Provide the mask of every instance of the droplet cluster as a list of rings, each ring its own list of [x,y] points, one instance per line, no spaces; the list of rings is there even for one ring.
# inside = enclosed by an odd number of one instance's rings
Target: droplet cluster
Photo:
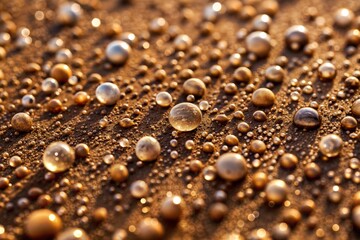
[[[272,0],[176,1],[127,0],[119,1],[24,1],[1,1],[0,19],[0,239],[54,239],[59,240],[82,239],[149,239],[360,239],[360,163],[358,122],[360,117],[360,69],[359,65],[360,29],[360,1],[288,1]]]

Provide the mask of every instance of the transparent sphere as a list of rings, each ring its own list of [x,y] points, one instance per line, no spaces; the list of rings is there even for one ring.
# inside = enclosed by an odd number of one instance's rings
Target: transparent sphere
[[[109,165],[113,163],[115,159],[115,156],[111,154],[108,154],[104,156],[103,159],[104,163]]]
[[[256,90],[255,90],[252,96],[252,102],[255,106],[262,107],[271,107],[275,102],[275,95],[270,89],[264,88],[260,88]]]
[[[125,32],[121,34],[120,37],[121,40],[127,43],[132,47],[134,46],[138,39],[137,38],[135,34],[131,32]]]
[[[174,45],[176,49],[176,50],[180,51],[184,51],[189,49],[192,45],[192,39],[187,35],[183,34],[178,36],[174,39]]]
[[[268,31],[270,26],[272,22],[272,20],[270,16],[265,14],[262,14],[255,17],[252,22],[252,29],[255,31],[262,31],[266,32]]]
[[[173,100],[171,95],[167,92],[161,92],[156,95],[156,102],[159,106],[164,107],[169,107]]]
[[[269,53],[272,47],[271,46],[271,39],[269,35],[265,32],[261,31],[255,31],[248,35],[245,41],[246,47],[249,52],[253,53],[257,56],[261,58],[268,56]]]
[[[275,65],[268,67],[265,71],[265,78],[269,81],[277,83],[282,82],[285,76],[285,72],[283,68],[281,66],[277,65]]]
[[[206,6],[203,11],[203,18],[208,21],[213,21],[217,20],[219,16],[221,13],[222,7],[221,3],[217,2],[213,3],[212,3]]]
[[[351,107],[351,110],[353,114],[357,117],[359,117],[360,115],[360,99],[356,99],[358,100],[354,101]]]
[[[319,66],[318,71],[318,75],[320,79],[321,80],[325,80],[323,81],[329,80],[333,80],[336,76],[337,72],[336,68],[333,64],[329,62],[326,62]]]
[[[9,165],[12,167],[17,167],[21,165],[22,163],[22,159],[20,157],[15,155],[16,156],[12,156],[9,161]]]
[[[70,228],[66,229],[57,235],[56,240],[90,240],[89,236],[87,234],[83,229],[79,228]]]
[[[247,168],[246,161],[242,155],[235,153],[226,153],[222,155],[221,155],[215,164],[218,175],[222,178],[229,181],[236,181],[245,177],[247,173]]]
[[[117,40],[112,42],[107,45],[105,53],[107,58],[111,63],[116,64],[122,64],[126,62],[131,52],[131,48],[129,44],[127,42],[119,40]]]
[[[303,107],[296,112],[293,118],[293,123],[299,127],[306,128],[316,128],[320,126],[321,122],[321,117],[318,112],[318,111],[312,108],[308,107]]]
[[[56,173],[65,171],[69,169],[73,164],[75,160],[75,152],[67,143],[59,141],[60,142],[54,142],[49,145],[45,150],[44,154],[43,155],[43,163],[46,169],[52,172]]]
[[[242,62],[242,58],[240,54],[239,53],[235,53],[231,55],[229,59],[231,65],[235,67],[236,67],[240,66]]]
[[[104,83],[98,86],[96,90],[96,97],[100,103],[104,104],[105,105],[114,105],[120,98],[120,92],[119,88],[115,84],[107,82],[108,83]]]
[[[59,38],[55,37],[55,38],[50,39],[48,43],[47,44],[47,50],[53,53],[60,49],[64,44],[63,40]]]
[[[2,46],[6,45],[11,41],[11,37],[9,33],[3,32],[5,33],[0,33],[0,46]]]
[[[65,49],[60,49],[56,54],[55,58],[58,63],[65,63],[69,61],[72,57],[73,56],[72,53],[69,49],[63,48]]]
[[[168,28],[168,24],[166,20],[165,19],[160,17],[161,18],[156,18],[151,21],[149,25],[149,30],[154,33],[162,33]]]
[[[46,78],[42,83],[41,87],[43,92],[48,93],[46,94],[53,93],[58,89],[59,85],[57,80],[53,78]]]
[[[167,197],[162,203],[160,207],[160,214],[164,219],[173,220],[177,220],[181,217],[182,213],[182,203],[183,201],[181,197],[179,196],[170,196],[172,197]]]
[[[203,169],[203,175],[205,180],[207,181],[211,181],[215,180],[217,171],[215,167],[211,166],[208,166]]]
[[[14,129],[21,132],[28,132],[32,130],[33,122],[33,120],[31,116],[26,113],[22,112],[21,112],[14,115],[11,120],[11,124]]]
[[[28,37],[25,37],[21,36],[17,38],[15,43],[16,47],[20,48],[24,48],[32,43],[32,38],[27,36]]]
[[[339,136],[335,134],[330,134],[321,138],[321,140],[319,144],[319,148],[322,154],[328,157],[333,157],[337,156],[341,152],[343,145],[343,141],[340,136]]]
[[[28,94],[24,96],[23,96],[21,101],[23,106],[27,108],[30,108],[35,106],[36,102],[35,97],[33,95],[29,94]]]
[[[202,114],[199,108],[195,105],[191,103],[182,103],[175,105],[171,110],[169,116],[169,121],[170,123],[176,130],[185,132],[187,131],[191,131],[197,128],[200,124],[202,120]]]
[[[291,50],[296,51],[300,50],[303,47],[309,42],[309,34],[308,30],[305,26],[301,25],[294,25],[287,29],[285,33],[285,40],[286,44]]]
[[[66,2],[61,5],[60,6],[57,12],[57,19],[60,24],[67,25],[72,25],[76,23],[78,21],[82,14],[82,10],[81,6],[77,3],[71,2]]]
[[[199,104],[199,106],[200,110],[205,111],[207,111],[210,107],[210,105],[208,101],[201,101]]]
[[[272,235],[273,235],[275,239],[288,239],[291,233],[291,229],[286,223],[282,222],[275,225],[272,230]]]
[[[204,82],[201,80],[197,78],[191,78],[187,80],[186,80],[183,85],[183,89],[184,91],[187,95],[202,96],[204,95],[206,91],[206,87]]]
[[[287,184],[283,181],[279,179],[274,179],[267,184],[265,191],[267,200],[270,201],[271,201],[277,204],[284,202],[287,197],[288,189]]]
[[[147,183],[141,180],[136,180],[138,181],[133,182],[130,187],[130,192],[132,196],[132,197],[137,198],[141,198],[146,197],[149,191],[149,187],[148,187]]]
[[[346,8],[340,8],[335,12],[334,19],[335,24],[340,27],[346,27],[350,25],[353,21],[355,16],[354,12]]]
[[[142,138],[137,142],[135,150],[136,156],[142,161],[152,161],[157,159],[160,154],[161,150],[161,148],[159,142],[154,138],[150,136],[146,136]]]

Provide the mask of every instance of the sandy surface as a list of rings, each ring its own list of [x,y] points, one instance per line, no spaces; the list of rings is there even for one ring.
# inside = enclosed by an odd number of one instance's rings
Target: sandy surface
[[[234,68],[229,65],[228,56],[245,45],[236,39],[236,33],[242,27],[248,27],[251,21],[243,21],[238,16],[224,15],[216,22],[213,35],[220,34],[220,40],[226,41],[228,45],[222,52],[222,57],[217,63],[225,70],[222,78],[213,78],[202,100],[207,100],[222,113],[230,117],[231,121],[224,123],[211,121],[217,114],[210,111],[203,113],[203,121],[195,131],[177,134],[178,147],[170,147],[170,141],[174,130],[167,121],[170,108],[161,108],[154,104],[154,96],[160,91],[170,91],[175,103],[184,101],[186,97],[182,92],[183,79],[178,78],[178,71],[171,63],[175,57],[172,53],[173,45],[167,35],[151,36],[148,41],[139,40],[128,62],[122,67],[105,68],[103,51],[111,39],[105,36],[106,26],[115,21],[120,22],[124,32],[132,32],[139,36],[146,34],[149,21],[160,16],[165,18],[170,25],[176,25],[193,39],[194,43],[202,48],[201,55],[193,58],[187,55],[178,61],[179,70],[187,68],[191,60],[199,60],[200,68],[193,73],[195,77],[204,78],[209,72],[209,68],[217,62],[209,60],[209,51],[218,44],[209,37],[200,36],[199,29],[202,20],[202,10],[208,1],[146,0],[135,0],[130,4],[123,4],[119,1],[100,0],[95,8],[85,3],[94,1],[80,1],[85,12],[76,27],[82,30],[83,35],[77,38],[73,37],[74,28],[56,26],[54,19],[58,1],[0,0],[0,10],[10,12],[17,27],[27,27],[31,30],[32,45],[22,50],[16,50],[12,44],[8,46],[6,59],[0,62],[0,68],[4,72],[7,85],[0,88],[10,95],[0,103],[6,108],[0,115],[0,163],[4,165],[0,176],[9,178],[12,186],[0,191],[0,224],[4,226],[8,234],[18,239],[24,239],[22,232],[23,220],[33,210],[39,208],[35,200],[31,200],[28,208],[22,209],[18,206],[19,199],[27,197],[29,188],[38,187],[53,197],[62,190],[69,198],[62,204],[52,203],[48,208],[60,212],[65,227],[82,227],[92,239],[109,239],[117,228],[128,230],[146,216],[158,216],[159,204],[169,192],[183,196],[186,205],[183,216],[177,225],[164,222],[166,239],[220,239],[230,232],[239,232],[245,236],[252,230],[259,227],[269,230],[282,219],[282,213],[286,207],[268,207],[260,190],[238,201],[237,193],[251,190],[251,175],[259,169],[252,168],[246,180],[230,184],[218,179],[212,182],[205,181],[203,175],[190,173],[186,168],[190,157],[199,159],[207,166],[215,163],[215,154],[201,152],[202,144],[207,141],[201,134],[206,131],[213,136],[216,152],[223,153],[221,149],[225,136],[231,133],[239,137],[241,148],[249,162],[260,159],[263,164],[258,168],[274,178],[288,179],[291,174],[296,181],[289,182],[291,207],[298,208],[305,199],[313,199],[317,205],[312,215],[318,219],[315,229],[307,229],[308,218],[304,217],[291,232],[290,239],[318,239],[316,232],[321,228],[325,233],[324,239],[360,239],[359,233],[354,230],[349,216],[341,220],[340,212],[342,208],[350,208],[352,195],[358,190],[358,184],[344,178],[344,170],[349,167],[349,158],[360,154],[358,140],[349,138],[351,133],[340,129],[340,121],[350,110],[351,103],[358,97],[358,91],[348,97],[331,101],[343,84],[341,76],[358,69],[357,54],[349,58],[350,64],[349,69],[343,68],[345,37],[345,30],[333,30],[334,62],[338,69],[338,77],[331,83],[320,83],[315,76],[303,74],[303,66],[310,66],[318,59],[326,59],[329,51],[329,42],[320,40],[321,30],[333,24],[333,12],[341,7],[347,7],[357,13],[360,9],[360,1],[342,0],[281,1],[280,8],[271,25],[270,34],[275,41],[269,59],[258,61],[251,67],[258,81],[254,83],[257,87],[266,85],[263,74],[266,67],[275,63],[275,58],[282,55],[288,56],[290,62],[297,58],[298,65],[288,70],[284,82],[272,88],[276,95],[276,105],[266,111],[268,119],[265,123],[256,122],[251,115],[257,109],[250,102],[250,95],[244,95],[244,86],[239,86],[238,98],[224,94],[222,83],[231,82]],[[43,65],[54,62],[54,56],[45,52],[46,44],[52,37],[61,37],[73,54],[73,59],[80,58],[85,62],[80,68],[71,64],[74,73],[81,72],[83,76],[79,83],[92,99],[85,107],[74,105],[72,98],[76,88],[67,84],[61,86],[63,91],[57,96],[52,97],[62,100],[67,109],[59,114],[47,113],[43,107],[49,100],[40,90],[41,81],[49,75],[43,71],[35,73],[24,73],[27,63],[37,63]],[[59,174],[51,181],[43,180],[47,172],[42,163],[42,152],[52,141],[64,141],[72,146],[85,142],[92,151],[87,159],[78,159],[69,171]],[[284,31],[293,24],[304,24],[310,31],[310,40],[319,42],[319,46],[313,57],[308,58],[301,54],[293,54],[284,49]],[[96,101],[94,93],[98,84],[87,81],[91,73],[101,73],[104,81],[113,78],[125,96],[113,107],[102,106]],[[295,128],[292,122],[292,116],[298,107],[307,106],[315,99],[321,106],[319,111],[323,117],[322,128],[311,131],[305,131]],[[321,161],[316,145],[321,135],[338,131],[346,143],[341,157],[328,161]],[[139,137],[151,135],[157,138],[163,148],[159,161],[138,165],[134,147]],[[127,163],[130,171],[129,179],[124,184],[116,184],[109,179],[108,165],[103,162],[103,156],[111,153],[116,157],[115,162]],[[293,77],[313,82],[316,97],[303,95],[298,103],[289,102],[289,82]],[[214,192],[223,188],[227,194],[226,204],[230,211],[221,222],[215,222],[209,219],[207,210],[214,201]],[[35,121],[34,130],[29,133],[16,133],[10,125],[11,116],[20,111],[29,111]],[[36,100],[40,107],[29,110],[18,104],[21,97],[19,81],[27,77],[31,78],[33,83],[26,90],[37,90]],[[144,205],[129,195],[129,184],[140,179],[148,182],[151,192]],[[280,149],[296,154],[301,162],[293,172],[280,169],[277,161]],[[250,138],[235,129],[240,120],[231,117],[233,112],[227,107],[232,103],[244,113],[246,121],[250,124],[254,137]],[[8,158],[18,154],[32,174],[23,179],[17,178],[8,163]],[[316,161],[322,169],[321,180],[310,181],[304,177],[304,163]],[[265,154],[259,157],[247,151],[249,139],[262,138],[268,147]],[[338,205],[327,201],[327,192],[335,183],[342,188],[342,200]],[[98,207],[106,207],[110,216],[102,223],[94,223],[90,214]],[[308,21],[305,13],[310,6],[316,7],[321,18],[317,21],[325,20],[324,26],[317,26],[314,21]],[[156,60],[156,64],[144,74],[139,74],[139,67],[145,54]],[[168,76],[162,84],[154,79],[155,66],[162,66]],[[191,205],[196,198],[204,198],[206,208],[195,215]],[[118,122],[125,117],[130,117],[137,124],[130,128],[122,128]],[[191,9],[194,14],[192,20],[184,21],[181,12],[184,8]],[[281,137],[281,146],[275,146],[267,134],[274,128],[273,136]],[[195,140],[196,146],[193,151],[185,150],[184,143],[189,139]],[[34,12],[42,10],[48,18],[41,21],[34,20]],[[90,21],[95,17],[100,18],[102,25],[98,28],[93,28]],[[130,146],[124,149],[119,143],[124,137],[130,141]],[[106,117],[109,123],[106,128],[100,128],[99,121]],[[83,184],[83,190],[77,193],[73,189],[76,183]],[[175,149],[179,154],[178,159],[172,159],[169,153]],[[77,212],[81,206],[86,206],[86,212],[80,217]],[[123,198],[118,202],[114,200],[114,193],[120,193]],[[170,89],[169,82],[178,82],[177,89]],[[143,92],[142,87],[146,84],[150,86],[150,92]],[[147,50],[140,47],[145,42],[151,44]],[[334,223],[341,227],[336,233],[332,229]],[[8,109],[10,104],[15,104],[15,110]],[[252,221],[250,214],[258,216]],[[128,239],[133,239],[134,235],[129,233]],[[126,92],[130,85],[133,92]]]

